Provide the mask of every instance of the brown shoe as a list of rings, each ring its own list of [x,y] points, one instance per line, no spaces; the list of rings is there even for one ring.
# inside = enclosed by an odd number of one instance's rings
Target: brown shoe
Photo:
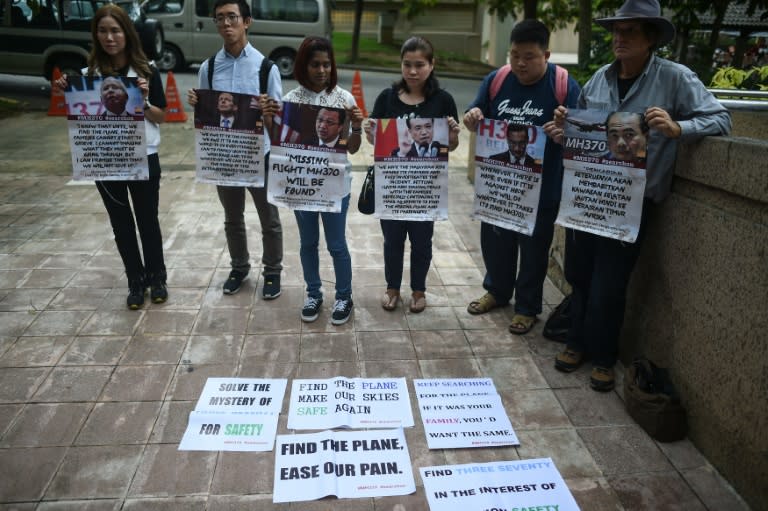
[[[615,386],[615,380],[613,368],[607,368],[598,366],[594,366],[591,373],[590,380],[590,387],[594,390],[600,392],[607,392],[613,390]]]
[[[413,313],[419,313],[423,312],[427,305],[425,296],[424,292],[418,291],[412,292],[412,297],[409,309]]]
[[[483,314],[498,306],[493,294],[487,293],[480,298],[471,302],[467,307],[467,311],[471,314],[476,315]]]
[[[567,348],[556,356],[555,365],[556,369],[563,372],[571,372],[579,368],[583,361],[583,353]]]
[[[383,295],[381,303],[383,308],[388,311],[392,311],[396,309],[400,298],[400,294],[398,289],[387,289],[386,293]]]

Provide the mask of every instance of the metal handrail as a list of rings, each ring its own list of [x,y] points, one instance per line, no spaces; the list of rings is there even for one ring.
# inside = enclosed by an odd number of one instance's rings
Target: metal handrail
[[[768,91],[745,90],[737,89],[709,89],[717,97],[721,104],[730,110],[768,111]]]

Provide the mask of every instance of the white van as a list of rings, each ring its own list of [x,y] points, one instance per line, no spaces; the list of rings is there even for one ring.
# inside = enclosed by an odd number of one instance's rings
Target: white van
[[[283,78],[292,78],[296,50],[305,36],[313,35],[331,38],[332,27],[327,0],[248,0],[251,6],[252,21],[248,34],[252,45],[275,62]],[[144,6],[148,14],[162,21],[165,32],[165,50],[163,56],[157,63],[160,70],[182,70],[189,64],[203,62],[222,48],[222,40],[212,19],[215,0],[149,0]]]

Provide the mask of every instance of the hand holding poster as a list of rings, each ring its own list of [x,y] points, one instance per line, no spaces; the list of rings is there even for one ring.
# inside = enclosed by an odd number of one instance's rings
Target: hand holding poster
[[[645,170],[648,127],[642,114],[627,112],[614,112],[609,115],[602,111],[570,109],[566,121],[564,147],[564,174],[560,209],[556,223],[567,227],[633,243],[637,238],[642,210],[646,178]]]
[[[257,96],[220,91],[196,89],[198,101],[195,107],[195,128],[197,171],[196,178],[198,182],[229,186],[263,187],[265,179],[263,159],[264,145],[264,133],[260,107]]]
[[[447,219],[448,201],[448,126],[445,118],[411,118],[407,119],[377,119],[374,150],[375,168],[375,217],[382,219],[426,221]]]
[[[365,498],[408,494],[416,492],[406,440],[402,429],[347,432],[325,431],[313,434],[281,435],[277,437],[273,495],[273,502],[295,502],[313,500],[332,495],[342,498]]]
[[[542,180],[542,169],[546,138],[541,127],[511,123],[502,120],[484,119],[478,126],[477,131],[475,165],[475,197],[473,211],[473,217],[484,222],[527,235],[532,235],[535,225]]]
[[[539,459],[425,467],[419,468],[430,508],[434,511],[483,511],[494,510],[579,511],[578,506],[561,476],[550,458]]]
[[[341,212],[341,200],[349,193],[346,180],[348,118],[344,109],[325,107],[297,103],[283,102],[280,115],[275,117],[268,183],[268,201],[273,204],[295,210]]]
[[[136,78],[120,77],[85,77],[73,76],[68,78],[68,85],[64,92],[68,113],[68,129],[71,148],[74,180],[145,180],[149,179],[143,105],[143,100]]]

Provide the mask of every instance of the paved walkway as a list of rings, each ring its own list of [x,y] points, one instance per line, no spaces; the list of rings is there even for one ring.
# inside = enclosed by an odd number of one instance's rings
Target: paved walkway
[[[354,268],[354,319],[344,326],[331,326],[327,307],[316,323],[302,324],[298,313],[304,298],[295,219],[288,211],[281,211],[286,239],[282,297],[264,302],[256,292],[262,283],[257,270],[237,296],[222,296],[221,285],[229,270],[220,207],[212,186],[195,183],[191,123],[163,126],[161,212],[170,290],[170,301],[134,312],[125,309],[126,283],[103,206],[94,186],[69,184],[70,158],[64,120],[33,113],[0,121],[0,455],[0,510],[302,510],[428,510],[417,467],[429,465],[552,457],[583,510],[748,509],[688,440],[670,444],[655,443],[626,415],[619,391],[600,395],[587,388],[588,370],[566,375],[554,371],[552,361],[561,346],[541,338],[541,321],[531,333],[520,338],[507,333],[511,307],[480,316],[468,315],[465,304],[483,292],[478,223],[469,218],[473,192],[466,178],[467,131],[451,161],[450,220],[436,225],[433,264],[428,277],[428,309],[422,314],[383,311],[378,300],[384,289],[381,233],[375,219],[351,211],[347,231]],[[273,453],[178,452],[177,445],[206,378],[216,376],[325,378],[338,375],[412,378],[493,377],[521,443],[520,447],[428,451],[417,411],[416,426],[406,432],[418,488],[415,495],[377,499],[333,499],[279,506],[271,503]],[[261,258],[256,209],[248,206],[247,220],[253,260]],[[560,293],[547,282],[543,318],[561,298]],[[325,289],[333,289],[331,261],[323,250],[321,260]],[[370,160],[370,146],[364,144],[363,153],[353,158],[357,172]],[[355,172],[353,187],[353,204],[363,175]],[[283,415],[278,433],[287,432]]]

